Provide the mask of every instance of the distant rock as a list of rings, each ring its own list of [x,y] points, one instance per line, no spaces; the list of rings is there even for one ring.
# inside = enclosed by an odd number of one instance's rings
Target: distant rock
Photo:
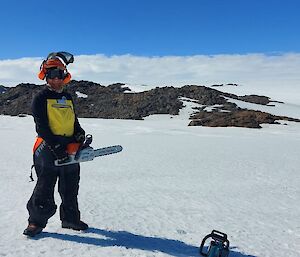
[[[17,116],[20,114],[31,114],[31,103],[33,95],[40,89],[40,86],[39,86],[32,84],[26,84],[22,83],[24,84],[20,84],[15,87],[8,87],[5,93],[0,95],[0,114],[8,115]]]
[[[0,85],[0,94],[5,93],[7,89],[8,88],[2,85]]]
[[[215,84],[211,85],[211,87],[223,87],[224,85],[225,84]],[[228,83],[225,85],[229,86],[240,86],[238,84],[234,83]]]
[[[238,96],[234,94],[224,92],[223,95],[224,96],[234,99],[246,102],[258,104],[263,105],[268,105],[272,102],[282,103],[284,102],[275,101],[270,99],[270,98],[266,96],[262,96],[251,94],[253,95]]]
[[[300,122],[300,119],[296,119],[283,116],[278,116],[270,114],[265,112],[250,110],[245,110],[241,109],[230,112],[200,112],[195,114],[191,117],[192,121],[189,124],[189,126],[197,126],[220,127],[238,127],[257,128],[261,128],[261,124],[279,124],[277,120],[285,120],[289,121]]]
[[[170,86],[166,87],[159,87],[143,92],[133,93],[124,83],[118,83],[112,84],[106,87],[94,82],[86,81],[78,81],[72,80],[65,89],[72,95],[74,100],[78,117],[114,119],[131,119],[142,120],[144,117],[155,114],[163,114],[178,115],[180,110],[184,107],[183,102],[179,99],[193,99],[193,103],[197,103],[202,107],[194,108],[195,112],[191,117],[190,126],[230,126],[256,128],[260,128],[262,123],[268,123],[273,124],[280,120],[290,120],[298,122],[300,120],[291,118],[273,115],[257,111],[253,111],[239,108],[236,104],[229,102],[226,98],[230,98],[262,105],[266,105],[272,102],[269,97],[256,95],[238,96],[233,94],[225,93],[209,87],[194,85],[187,85],[178,88]],[[31,115],[31,102],[34,95],[45,87],[27,83],[23,83],[11,88],[6,88],[6,92],[0,95],[0,114],[18,116]],[[207,107],[212,107],[210,111],[206,111]]]
[[[284,103],[282,102],[276,101],[272,101],[269,97],[256,95],[246,95],[244,96],[240,96],[236,99],[243,101],[257,104],[264,105],[269,105],[270,102]]]
[[[115,83],[107,86],[109,87],[108,88],[112,90],[113,92],[117,93],[121,93],[126,91],[130,91],[132,90],[128,87],[123,87],[127,84],[119,83]]]
[[[211,87],[221,87],[225,85],[223,84],[215,84],[211,85]]]

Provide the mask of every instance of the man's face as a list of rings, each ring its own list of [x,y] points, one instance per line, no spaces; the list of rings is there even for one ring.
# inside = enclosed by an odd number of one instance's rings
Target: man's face
[[[51,79],[49,78],[48,77],[47,82],[51,87],[53,89],[56,91],[61,91],[64,85],[63,80],[64,79],[61,79],[56,77],[56,78]]]
[[[58,68],[54,68],[47,71],[47,76],[46,74],[47,82],[51,87],[53,89],[56,91],[61,91],[64,85],[63,81],[64,75],[64,71]]]

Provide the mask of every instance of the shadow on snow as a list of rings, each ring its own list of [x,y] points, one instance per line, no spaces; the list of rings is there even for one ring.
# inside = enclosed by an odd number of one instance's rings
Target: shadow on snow
[[[199,256],[199,247],[187,244],[183,242],[177,240],[155,237],[148,237],[140,235],[133,234],[125,231],[112,231],[95,228],[89,228],[85,234],[94,234],[106,237],[104,238],[98,238],[86,236],[62,234],[58,233],[44,232],[39,236],[33,239],[37,240],[41,238],[49,237],[61,240],[74,242],[78,243],[98,246],[103,247],[114,247],[112,246],[124,247],[128,249],[135,249],[148,251],[155,252],[160,252],[165,253],[172,256]],[[231,251],[229,257],[256,257],[251,255],[247,255],[240,253]]]

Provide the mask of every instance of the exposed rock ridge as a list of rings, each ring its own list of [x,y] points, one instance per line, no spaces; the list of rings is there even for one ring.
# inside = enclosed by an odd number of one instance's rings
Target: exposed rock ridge
[[[255,128],[260,128],[262,123],[277,123],[277,120],[286,120],[300,122],[300,120],[282,116],[278,116],[267,113],[242,109],[235,104],[227,101],[226,97],[239,100],[262,105],[269,105],[272,101],[269,97],[256,95],[238,96],[233,94],[225,93],[209,87],[194,85],[188,85],[178,88],[172,86],[158,87],[147,91],[136,93],[132,93],[123,83],[116,83],[106,87],[96,83],[88,81],[77,81],[73,80],[67,85],[67,90],[73,97],[77,109],[76,110],[78,117],[117,119],[142,119],[147,116],[154,114],[164,114],[177,115],[184,106],[181,97],[192,99],[202,106],[196,109],[191,118],[190,126],[231,126]],[[31,102],[34,95],[44,87],[28,83],[24,83],[11,88],[4,88],[7,90],[0,95],[0,114],[11,115],[31,114]],[[205,106],[218,106],[209,111],[205,111]]]

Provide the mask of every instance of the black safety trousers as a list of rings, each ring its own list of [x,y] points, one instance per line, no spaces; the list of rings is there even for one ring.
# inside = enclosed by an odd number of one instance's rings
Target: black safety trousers
[[[75,164],[62,166],[59,167],[54,165],[55,155],[44,140],[41,145],[38,147],[33,156],[35,169],[37,176],[37,182],[33,192],[27,204],[27,208],[29,213],[29,223],[33,223],[44,228],[47,223],[49,218],[55,214],[57,207],[54,200],[54,191],[57,180],[58,180],[58,191],[62,201],[60,207],[60,220],[75,223],[80,222],[80,212],[78,206],[78,199],[77,199],[79,187],[80,173],[80,168],[79,164]]]

